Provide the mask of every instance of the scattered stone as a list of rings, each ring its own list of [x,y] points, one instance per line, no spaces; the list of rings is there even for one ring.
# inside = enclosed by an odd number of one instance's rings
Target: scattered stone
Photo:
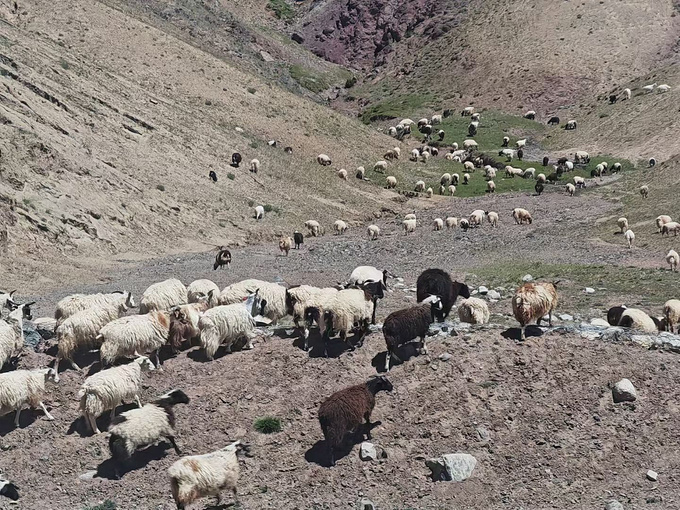
[[[236,126],[235,131],[239,133],[243,133],[245,131],[242,128],[238,127],[237,128]]]
[[[368,442],[362,442],[360,448],[360,456],[361,460],[366,461],[374,461],[378,459],[377,451],[375,447],[372,443]]]
[[[362,498],[359,502],[358,506],[358,510],[376,510],[376,506],[375,505],[370,499],[366,498]]]
[[[432,481],[453,481],[460,482],[465,480],[470,477],[477,463],[476,458],[471,455],[463,453],[458,453],[454,454],[447,454],[440,458],[434,458],[426,460],[426,465],[432,470]]]
[[[588,287],[587,286],[584,290],[584,293],[587,294],[593,294],[595,293],[595,289]]]
[[[561,314],[560,316],[559,314],[559,319],[563,321],[573,321],[574,319],[575,318],[571,315],[567,314]]]
[[[452,355],[448,353],[442,353],[439,357],[440,360],[443,361],[449,361],[452,357]]]
[[[489,441],[491,437],[490,433],[489,432],[486,428],[482,427],[477,427],[476,431],[481,441]]]
[[[533,281],[533,276],[529,274],[526,274],[522,279],[523,282],[529,282]]]
[[[267,52],[263,50],[262,50],[259,52],[262,59],[266,62],[273,62],[276,60],[275,59],[272,55]]]
[[[489,290],[487,294],[487,297],[491,300],[499,300],[501,299],[501,295],[498,291],[494,290]]]
[[[600,327],[604,327],[608,328],[610,326],[608,322],[606,320],[599,318],[595,318],[590,321],[591,325]]]
[[[624,510],[624,509],[623,505],[619,502],[615,500],[609,500],[605,505],[605,510]]]
[[[489,292],[488,288],[485,286],[479,286],[478,289],[477,289],[480,294],[485,295]]]
[[[34,352],[42,341],[42,337],[37,330],[33,322],[32,321],[24,320],[23,325],[24,345],[30,347]]]
[[[472,296],[474,296],[478,294],[480,292],[476,289],[475,289],[470,292],[471,297]]]
[[[82,474],[77,477],[81,480],[92,480],[97,473],[97,471],[95,470],[91,470]]]
[[[647,479],[651,481],[657,481],[658,479],[658,473],[652,470],[648,470],[646,474]]]
[[[304,41],[304,37],[296,33],[294,33],[291,35],[291,39],[295,42],[299,44],[302,44]]]
[[[637,392],[632,383],[629,379],[624,378],[615,384],[612,390],[613,399],[615,403],[627,402],[631,402],[636,400],[637,396]]]
[[[397,277],[395,278],[397,282],[402,283],[404,282],[404,279],[401,277]]]

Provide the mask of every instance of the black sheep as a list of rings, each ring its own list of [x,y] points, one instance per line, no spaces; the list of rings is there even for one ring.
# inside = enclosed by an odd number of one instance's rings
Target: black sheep
[[[517,150],[517,157],[519,161],[523,161],[522,160],[524,154],[522,149],[521,148]]]
[[[564,166],[568,160],[568,158],[566,157],[561,157],[563,158],[559,158],[557,161],[558,166]]]
[[[476,136],[477,132],[477,128],[474,123],[473,125],[471,122],[468,127],[468,135],[469,137],[473,137]]]
[[[560,124],[560,120],[559,117],[555,116],[554,116],[550,118],[547,123],[549,125],[558,125]]]
[[[297,231],[295,231],[293,236],[295,245],[295,249],[300,249],[300,245],[304,243],[304,238],[303,234]]]
[[[14,484],[8,480],[0,478],[0,495],[4,496],[16,502],[19,498],[19,492],[18,494],[19,487]]]
[[[284,148],[284,152],[287,154],[292,154],[293,152],[293,148],[289,146],[288,146]]]
[[[557,172],[553,172],[547,176],[547,181],[551,183],[555,183],[556,182],[560,179],[560,174],[559,176]]]
[[[393,356],[397,361],[401,361],[395,354],[396,349],[401,345],[420,337],[422,345],[421,352],[427,355],[427,350],[425,338],[430,326],[435,320],[435,314],[442,309],[441,299],[437,296],[429,296],[420,305],[396,311],[390,314],[384,321],[383,330],[387,348],[387,352],[385,366],[385,372],[389,371],[390,365],[390,361]]]
[[[417,278],[417,301],[421,302],[431,295],[435,295],[441,297],[442,309],[437,311],[436,317],[439,322],[443,322],[450,312],[459,294],[465,298],[470,298],[469,289],[467,285],[456,281],[452,281],[450,275],[441,269],[427,269]]]
[[[656,165],[656,161],[655,158],[650,158],[649,161],[649,166],[650,168],[655,166]]]
[[[549,163],[549,157],[547,156],[543,157],[542,166],[546,167]]]
[[[539,197],[544,190],[544,184],[541,182],[536,182],[535,186],[535,190]]]
[[[209,173],[209,177],[213,182],[217,182],[217,176],[216,174],[212,169]]]
[[[231,166],[235,168],[238,168],[242,160],[242,156],[238,153],[233,153],[232,156],[232,161]]]
[[[319,406],[318,417],[330,454],[331,465],[335,466],[335,451],[342,445],[347,434],[351,433],[363,428],[362,437],[365,433],[367,439],[371,439],[371,429],[380,424],[381,422],[370,423],[370,417],[375,405],[375,395],[381,391],[392,391],[393,387],[390,381],[384,376],[370,378],[366,383],[364,383],[346,388],[331,395]]]
[[[609,309],[607,313],[607,320],[610,325],[615,326],[619,324],[621,317],[623,313],[627,307],[623,306],[616,306]]]
[[[612,104],[616,103],[618,98],[616,94],[610,94],[609,99],[609,103]]]
[[[232,260],[232,256],[229,250],[221,246],[219,249],[220,250],[216,256],[214,266],[214,271],[221,267],[226,265],[227,269],[229,267]]]

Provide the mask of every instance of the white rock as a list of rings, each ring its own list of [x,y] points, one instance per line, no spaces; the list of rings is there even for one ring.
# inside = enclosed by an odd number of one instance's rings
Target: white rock
[[[439,355],[439,359],[442,361],[447,361],[451,359],[452,355],[449,353],[446,352]]]
[[[526,274],[522,279],[523,282],[529,282],[533,281],[533,276],[529,274]]]
[[[637,397],[637,393],[635,388],[632,383],[629,379],[624,378],[615,384],[612,390],[612,394],[614,402],[617,403],[631,401],[635,401]]]
[[[238,127],[237,128],[236,126],[235,131],[239,133],[243,133],[245,131],[242,128]]]
[[[487,297],[491,300],[497,300],[501,299],[501,294],[497,291],[495,290],[491,290],[487,293]]]
[[[404,279],[400,277],[398,277],[396,278],[397,282],[402,283],[404,282]]]
[[[606,320],[599,318],[595,318],[590,321],[590,325],[601,327],[607,327],[607,329],[610,325]]]
[[[98,472],[95,470],[91,470],[82,474],[77,477],[81,480],[92,480]]]
[[[475,289],[470,292],[471,297],[472,296],[476,295],[480,292],[476,289]]]
[[[478,289],[477,289],[480,294],[484,295],[488,293],[488,288],[485,286],[479,286]]]
[[[658,479],[658,473],[652,470],[648,470],[646,474],[647,479],[648,479],[651,481],[657,481]]]
[[[571,315],[567,314],[561,314],[560,316],[559,314],[559,319],[563,321],[573,321],[574,319],[575,318]]]
[[[595,293],[595,289],[588,287],[587,286],[584,290],[584,293],[589,294],[593,294]]]
[[[609,500],[605,505],[605,510],[624,510],[624,509],[623,505],[619,502],[615,500]]]
[[[377,460],[378,457],[376,448],[372,443],[368,442],[362,442],[360,448],[360,456],[361,460],[367,461],[371,460],[372,461]]]
[[[426,460],[426,465],[432,470],[432,479],[435,481],[453,481],[460,482],[465,480],[470,477],[477,463],[476,458],[471,455],[463,453],[457,453],[455,454],[447,454],[440,458],[435,458]]]
[[[358,506],[358,510],[376,510],[375,504],[369,499],[367,498],[362,498],[359,502]]]

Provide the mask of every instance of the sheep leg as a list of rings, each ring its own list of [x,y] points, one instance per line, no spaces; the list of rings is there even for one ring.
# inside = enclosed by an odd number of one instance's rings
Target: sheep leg
[[[552,311],[553,310],[549,311],[548,315],[549,319],[549,327],[552,327]]]
[[[157,370],[162,370],[161,363],[160,364],[159,351],[161,349],[156,349],[153,353],[154,364]]]
[[[371,324],[375,325],[376,323],[376,318],[377,302],[377,298],[374,298],[373,301],[374,306],[373,309],[372,315]]]
[[[423,335],[421,338],[421,345],[422,343],[421,350],[421,354],[428,355],[428,350],[426,344],[426,335]]]
[[[91,429],[94,435],[95,434],[99,434],[101,430],[99,430],[96,422],[96,418],[92,415],[88,413],[87,413],[86,417]]]
[[[178,455],[181,455],[181,452],[176,443],[175,440],[174,436],[166,436],[169,441],[175,450]]]
[[[40,401],[39,404],[45,415],[46,419],[50,421],[54,421],[54,417],[50,414],[42,401]]]
[[[141,402],[139,396],[140,395],[135,395],[135,400],[138,407],[139,408],[141,408],[142,407]]]
[[[71,365],[74,370],[81,371],[81,369],[73,360],[69,360],[69,361]]]
[[[21,407],[17,409],[14,422],[15,427],[19,427],[19,423],[21,410]]]
[[[385,372],[389,372],[390,368],[391,353],[390,350],[388,350],[386,355],[385,366]]]
[[[521,327],[520,340],[525,340],[525,327],[523,324]]]

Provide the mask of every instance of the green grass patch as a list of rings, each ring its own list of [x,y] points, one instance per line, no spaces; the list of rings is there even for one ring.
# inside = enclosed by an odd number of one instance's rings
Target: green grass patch
[[[319,93],[329,88],[331,85],[327,78],[320,74],[299,65],[294,65],[289,68],[289,72],[292,78],[301,86],[315,93]]]
[[[376,121],[399,118],[403,118],[404,112],[411,112],[416,111],[434,100],[434,95],[427,93],[423,94],[414,94],[397,96],[377,103],[367,108],[361,115],[361,119],[364,124],[369,124]]]
[[[254,423],[254,428],[259,432],[265,434],[270,434],[280,432],[282,431],[281,419],[269,416],[256,419]]]
[[[256,89],[252,87],[248,87],[247,90],[250,94],[254,94],[256,93]]]
[[[274,212],[278,214],[279,214],[281,213],[281,209],[277,206],[276,206],[269,204],[265,204],[263,207],[265,212],[269,213],[270,212]]]
[[[273,12],[278,19],[287,20],[291,19],[294,15],[294,11],[292,7],[284,0],[268,0],[267,8]]]
[[[226,174],[228,179],[233,181],[235,178],[235,174],[234,174],[230,172]]]
[[[60,58],[59,64],[64,70],[68,70],[70,69],[70,65],[68,61],[67,62],[64,58]]]

